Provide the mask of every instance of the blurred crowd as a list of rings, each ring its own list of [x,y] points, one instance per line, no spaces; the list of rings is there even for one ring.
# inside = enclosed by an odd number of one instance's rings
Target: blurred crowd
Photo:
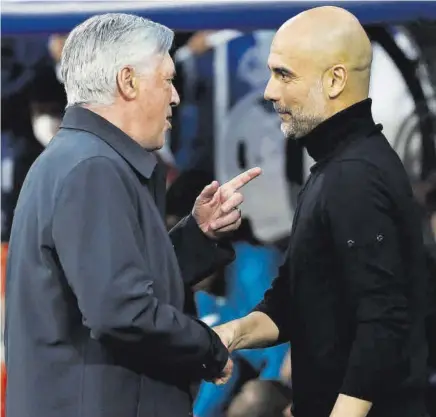
[[[261,166],[264,174],[254,190],[248,186],[243,207],[244,218],[241,228],[229,238],[237,255],[234,263],[198,284],[193,291],[187,291],[186,308],[212,327],[245,315],[257,304],[275,276],[281,263],[299,191],[307,175],[311,160],[294,142],[283,142],[279,121],[271,114],[272,110],[261,98],[269,74],[265,64],[273,32],[204,31],[177,34],[173,51],[177,69],[176,87],[183,102],[174,112],[173,127],[165,147],[158,152],[161,162],[167,166],[167,224],[169,229],[191,211],[195,198],[206,185],[216,178],[222,182],[252,166]],[[368,28],[374,43],[373,85],[374,117],[384,125],[386,135],[401,157],[410,176],[422,214],[423,231],[429,250],[429,262],[433,267],[434,300],[436,305],[435,241],[436,237],[436,183],[435,128],[436,56],[428,40],[436,36],[436,25],[404,28]],[[15,206],[21,185],[31,164],[43,150],[57,130],[66,104],[61,78],[58,68],[66,35],[54,34],[50,36],[3,38],[2,46],[1,190],[2,194],[1,217],[2,260],[6,251]],[[274,348],[240,351],[235,354],[235,370],[229,385],[217,386],[205,382],[198,386],[194,412],[196,417],[277,416],[289,415],[292,395],[290,351],[286,344]],[[430,348],[429,379],[433,387],[429,395],[431,416],[436,416],[434,401],[436,397],[436,311],[429,318],[429,344]],[[385,88],[387,79],[391,87]]]

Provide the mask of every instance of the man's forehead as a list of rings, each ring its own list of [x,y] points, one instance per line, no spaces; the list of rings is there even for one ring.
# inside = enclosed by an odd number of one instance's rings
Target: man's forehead
[[[272,42],[271,47],[271,51],[273,51],[277,53],[284,53],[289,50],[293,48],[296,41],[295,36],[291,33],[287,33],[287,31],[283,30],[279,30],[275,35]]]
[[[280,40],[272,43],[268,60],[268,65],[270,68],[275,67],[287,67],[299,71],[306,65],[312,65],[312,57],[307,52],[304,46],[300,45],[296,39],[286,41],[282,41]]]
[[[174,62],[170,55],[168,53],[164,58],[162,62],[161,69],[161,71],[167,75],[175,74],[176,71]]]
[[[282,55],[275,52],[271,51],[268,58],[268,67],[271,69],[281,67],[286,65],[286,63]]]
[[[299,64],[298,60],[290,54],[285,54],[277,52],[271,50],[268,59],[268,66],[270,70],[276,70],[285,69],[293,73],[298,70]]]

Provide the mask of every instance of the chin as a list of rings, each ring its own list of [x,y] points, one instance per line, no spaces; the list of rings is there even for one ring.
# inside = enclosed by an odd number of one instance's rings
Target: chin
[[[165,144],[166,140],[166,132],[163,132],[158,138],[155,145],[155,149],[153,150],[158,150],[162,148]]]
[[[281,130],[286,140],[287,139],[296,139],[296,135],[295,134],[289,126],[288,124],[284,123],[282,123],[281,126]]]
[[[149,150],[153,151],[157,151],[163,148],[164,144],[165,143],[156,143],[153,147],[153,148]]]
[[[164,137],[162,138],[158,138],[151,143],[149,142],[146,146],[142,146],[148,151],[151,152],[159,150],[164,146]]]
[[[164,146],[167,139],[167,135],[169,131],[168,127],[164,126],[161,131],[154,136],[152,140],[149,141],[150,145],[146,148],[150,151],[155,151],[160,149]]]

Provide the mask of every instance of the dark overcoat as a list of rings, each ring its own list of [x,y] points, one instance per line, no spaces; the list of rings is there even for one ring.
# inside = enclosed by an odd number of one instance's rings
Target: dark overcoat
[[[232,259],[235,253],[204,236],[190,215],[168,234],[164,221],[165,182],[155,154],[146,151],[116,127],[87,109],[75,107],[67,110],[60,131],[30,169],[17,204],[10,243],[7,271],[5,343],[8,379],[6,411],[8,417],[187,417],[191,414],[190,384],[195,380],[216,376],[226,363],[228,353],[214,332],[195,319],[183,314],[184,288]]]

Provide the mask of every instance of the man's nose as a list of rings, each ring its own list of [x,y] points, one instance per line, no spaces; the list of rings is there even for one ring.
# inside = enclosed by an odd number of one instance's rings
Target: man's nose
[[[179,105],[180,103],[180,98],[178,93],[175,87],[173,85],[172,88],[172,93],[170,106],[175,107]]]
[[[276,83],[272,77],[269,80],[264,92],[264,99],[271,102],[276,102],[280,100],[278,89]]]

